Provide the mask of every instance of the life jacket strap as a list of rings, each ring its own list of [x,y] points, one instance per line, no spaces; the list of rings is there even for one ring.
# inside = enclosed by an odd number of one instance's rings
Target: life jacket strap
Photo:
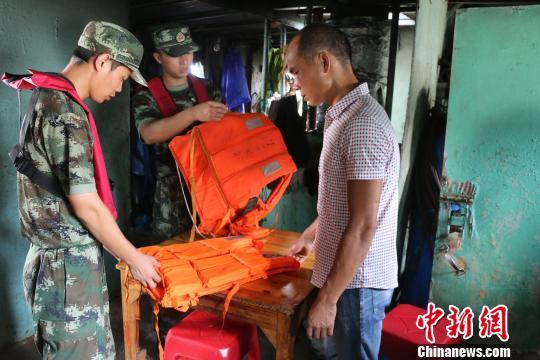
[[[20,101],[19,104],[19,115],[20,127],[19,142],[10,150],[8,154],[16,169],[20,173],[28,177],[30,181],[40,187],[54,195],[61,198],[65,198],[65,194],[61,187],[57,178],[48,174],[44,173],[37,169],[29,156],[24,151],[24,144],[30,121],[33,121],[37,101],[39,96],[39,91],[37,88],[33,90],[29,107],[21,121],[20,114]],[[19,100],[20,98],[20,89],[19,92]]]

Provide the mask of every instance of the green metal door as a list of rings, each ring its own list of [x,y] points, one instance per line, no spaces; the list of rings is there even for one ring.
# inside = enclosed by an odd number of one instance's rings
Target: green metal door
[[[478,321],[483,305],[491,307],[501,304],[508,306],[509,342],[514,350],[538,350],[540,346],[540,220],[539,197],[540,178],[538,165],[540,133],[540,6],[516,6],[514,7],[472,8],[460,10],[456,17],[446,141],[446,176],[448,181],[441,195],[441,204],[430,299],[448,314],[448,305],[454,305],[462,310],[469,305],[474,313],[474,343],[497,343],[498,337],[480,339]]]

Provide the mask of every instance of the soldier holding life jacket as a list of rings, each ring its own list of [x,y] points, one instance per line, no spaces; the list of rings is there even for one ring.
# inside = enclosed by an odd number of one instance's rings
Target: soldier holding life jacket
[[[109,317],[109,307],[102,246],[115,256],[128,264],[134,278],[153,289],[161,279],[155,269],[159,265],[155,258],[141,253],[123,236],[115,221],[116,214],[98,135],[92,115],[83,100],[89,98],[98,103],[109,100],[122,90],[122,83],[130,77],[142,85],[146,84],[138,70],[143,52],[142,44],[128,31],[118,25],[92,20],[85,28],[69,63],[60,74],[33,71],[30,75],[3,75],[3,81],[14,88],[33,91],[29,108],[22,123],[20,141],[10,153],[18,172],[17,177],[22,235],[31,242],[24,268],[24,286],[26,299],[31,308],[36,328],[36,344],[43,358],[115,359],[115,352]]]
[[[153,30],[152,37],[155,50],[152,57],[162,66],[162,76],[150,79],[148,89],[142,88],[135,93],[132,100],[132,109],[135,125],[144,144],[154,144],[156,175],[154,197],[152,231],[158,241],[189,230],[192,224],[180,186],[176,165],[168,147],[169,141],[176,135],[184,134],[199,122],[219,121],[227,111],[227,107],[220,102],[220,93],[205,81],[190,74],[190,67],[193,62],[193,53],[200,48],[192,39],[187,25],[166,25]]]

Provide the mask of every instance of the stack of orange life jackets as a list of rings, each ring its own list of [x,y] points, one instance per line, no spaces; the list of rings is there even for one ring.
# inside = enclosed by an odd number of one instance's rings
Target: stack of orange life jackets
[[[229,304],[232,298],[242,284],[274,274],[287,271],[297,270],[301,265],[292,256],[285,256],[266,258],[260,253],[264,243],[244,236],[208,239],[188,243],[163,246],[152,246],[140,248],[141,252],[155,257],[160,263],[158,270],[162,281],[153,289],[144,289],[154,301],[155,325],[159,343],[160,359],[163,354],[159,333],[157,318],[160,304],[163,307],[174,308],[181,311],[187,311],[190,307],[198,304],[199,297],[223,291],[229,291],[224,304],[223,316],[225,317]]]
[[[153,300],[159,302],[160,306],[186,311],[192,306],[197,305],[200,296],[216,293],[222,291],[231,290],[224,308],[226,312],[231,297],[242,284],[280,272],[295,270],[299,268],[299,264],[292,256],[286,256],[266,258],[260,253],[264,243],[244,236],[208,239],[181,244],[174,244],[166,246],[152,246],[140,248],[139,251],[155,257],[160,263],[158,270],[162,279],[156,288],[147,290]]]

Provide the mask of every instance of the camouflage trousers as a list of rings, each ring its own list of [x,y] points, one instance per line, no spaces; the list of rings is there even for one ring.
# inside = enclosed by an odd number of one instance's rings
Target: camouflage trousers
[[[184,199],[177,175],[171,175],[157,179],[154,197],[152,232],[156,240],[165,240],[191,229],[192,223]],[[190,193],[184,184],[184,190],[189,201]]]
[[[55,249],[45,249],[32,244],[27,255],[24,271],[24,286],[26,299],[31,308],[36,329],[35,341],[43,359],[89,359],[96,360],[115,358],[115,348],[110,325],[108,295],[101,247],[94,244]]]

